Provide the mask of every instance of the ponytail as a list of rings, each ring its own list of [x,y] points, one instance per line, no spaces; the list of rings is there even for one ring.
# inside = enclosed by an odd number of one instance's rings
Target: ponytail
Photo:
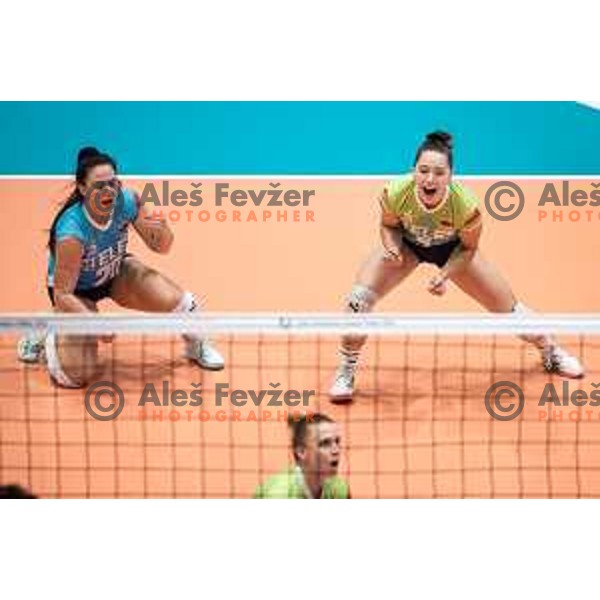
[[[105,164],[110,164],[116,173],[117,167],[115,160],[107,154],[100,152],[96,147],[84,147],[78,152],[76,169],[75,174],[75,189],[68,197],[54,218],[49,233],[48,247],[51,253],[54,253],[55,245],[56,228],[59,220],[65,212],[73,206],[83,201],[84,197],[80,191],[79,186],[85,183],[88,174],[91,169],[97,166]]]

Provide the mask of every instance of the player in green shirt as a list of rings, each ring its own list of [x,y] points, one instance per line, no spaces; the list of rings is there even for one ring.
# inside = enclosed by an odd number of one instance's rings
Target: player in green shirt
[[[295,464],[272,476],[256,488],[254,498],[305,499],[347,499],[351,497],[348,483],[337,475],[340,457],[341,436],[338,424],[332,419],[320,412],[289,421],[292,437],[292,448]]]
[[[449,279],[489,311],[501,313],[526,312],[525,307],[517,301],[509,285],[493,265],[485,260],[478,251],[482,222],[477,198],[460,184],[452,180],[453,160],[452,137],[446,132],[435,132],[427,135],[417,151],[414,172],[410,175],[387,183],[379,199],[381,210],[381,246],[369,258],[359,272],[347,301],[346,309],[356,313],[369,312],[379,300],[407,278],[421,262],[432,263],[440,269],[429,283],[428,291],[436,296],[444,295]],[[360,351],[366,340],[365,336],[348,336],[343,338],[339,352],[340,360],[330,392],[332,401],[349,401],[354,393],[354,382]],[[562,376],[577,378],[583,376],[583,369],[578,360],[559,347],[551,337],[545,335],[521,336],[539,349],[545,368]]]

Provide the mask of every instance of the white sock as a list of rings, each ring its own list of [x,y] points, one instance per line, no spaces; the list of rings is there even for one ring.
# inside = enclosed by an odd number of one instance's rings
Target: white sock
[[[178,313],[192,313],[200,309],[199,303],[193,293],[187,291],[182,294],[179,302],[176,306],[171,312]]]
[[[520,334],[518,337],[524,341],[533,345],[541,351],[543,352],[553,348],[557,345],[552,338],[546,334]],[[529,315],[533,314],[533,311],[520,302],[516,302],[514,306],[512,312],[519,315]]]
[[[357,366],[360,355],[360,350],[351,350],[340,346],[338,350],[338,354],[340,359],[340,363],[346,364],[349,366]]]
[[[187,291],[182,294],[178,305],[170,312],[182,314],[192,314],[200,310],[201,306],[196,297],[193,293]],[[182,338],[188,342],[200,341],[204,338],[196,334],[184,334]]]

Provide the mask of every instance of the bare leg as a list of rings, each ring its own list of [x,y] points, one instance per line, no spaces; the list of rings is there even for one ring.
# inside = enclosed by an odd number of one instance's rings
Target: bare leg
[[[465,269],[453,276],[452,280],[457,286],[491,312],[506,313],[514,312],[521,313],[529,312],[517,301],[508,283],[494,266],[476,253],[472,260]],[[544,366],[547,370],[560,373],[565,376],[577,378],[583,376],[583,369],[578,360],[559,347],[553,337],[548,335],[540,335],[525,334],[518,336],[528,343],[534,345],[541,353]]]
[[[378,249],[369,256],[358,272],[354,285],[345,305],[345,311],[357,313],[370,312],[378,300],[385,296],[410,275],[418,265],[417,259],[408,248],[403,247],[401,260],[396,261],[386,260],[382,249]],[[341,348],[350,351],[359,351],[367,340],[366,336],[344,336],[342,340]]]
[[[82,387],[89,383],[98,372],[100,367],[98,360],[98,341],[96,336],[84,335],[61,335],[49,334],[46,340],[46,356],[49,372],[55,382],[64,387]],[[97,312],[96,304],[92,300],[81,299],[90,311]]]
[[[494,265],[488,262],[477,252],[466,268],[452,277],[452,281],[467,294],[490,312],[508,313],[513,312],[516,302],[514,295],[508,283]]]
[[[408,248],[402,246],[402,255],[400,260],[394,261],[386,260],[382,249],[375,251],[362,266],[346,302],[345,310],[349,312],[360,313],[370,312],[378,300],[383,297],[403,281],[414,271],[418,264],[417,259]],[[341,341],[339,353],[340,362],[334,378],[334,382],[330,390],[331,401],[343,402],[351,400],[354,389],[354,378],[360,352],[368,336],[344,336]]]
[[[115,279],[111,288],[111,298],[118,304],[124,307],[136,310],[152,312],[171,312],[177,307],[184,293],[180,287],[165,276],[133,257],[127,257],[123,262],[119,273]]]
[[[120,305],[130,309],[154,312],[194,313],[199,307],[198,302],[192,293],[183,290],[166,276],[147,266],[134,257],[127,257],[124,261],[120,271],[111,288],[111,298]],[[204,368],[212,370],[219,370],[223,368],[224,364],[223,358],[208,340],[191,334],[183,336],[186,342],[186,354]]]

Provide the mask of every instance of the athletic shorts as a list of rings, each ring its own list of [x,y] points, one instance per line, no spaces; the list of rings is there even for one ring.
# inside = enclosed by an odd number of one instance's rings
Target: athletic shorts
[[[111,297],[111,290],[115,278],[111,278],[109,281],[97,287],[85,289],[76,289],[73,294],[78,297],[90,300],[96,303],[104,299]],[[54,288],[49,286],[48,285],[47,290],[49,298],[53,306],[55,305],[54,294]],[[121,268],[127,258],[133,257],[132,253],[126,253],[121,263]]]
[[[86,289],[76,289],[73,294],[78,297],[90,300],[94,302],[98,302],[111,296],[111,289],[114,281],[114,277],[104,284],[97,287]],[[47,287],[48,295],[53,306],[55,305],[54,294],[54,287]]]
[[[413,252],[419,262],[431,263],[436,265],[441,268],[445,265],[453,252],[460,244],[460,240],[455,240],[441,244],[427,247],[415,243],[403,237],[402,243]]]

